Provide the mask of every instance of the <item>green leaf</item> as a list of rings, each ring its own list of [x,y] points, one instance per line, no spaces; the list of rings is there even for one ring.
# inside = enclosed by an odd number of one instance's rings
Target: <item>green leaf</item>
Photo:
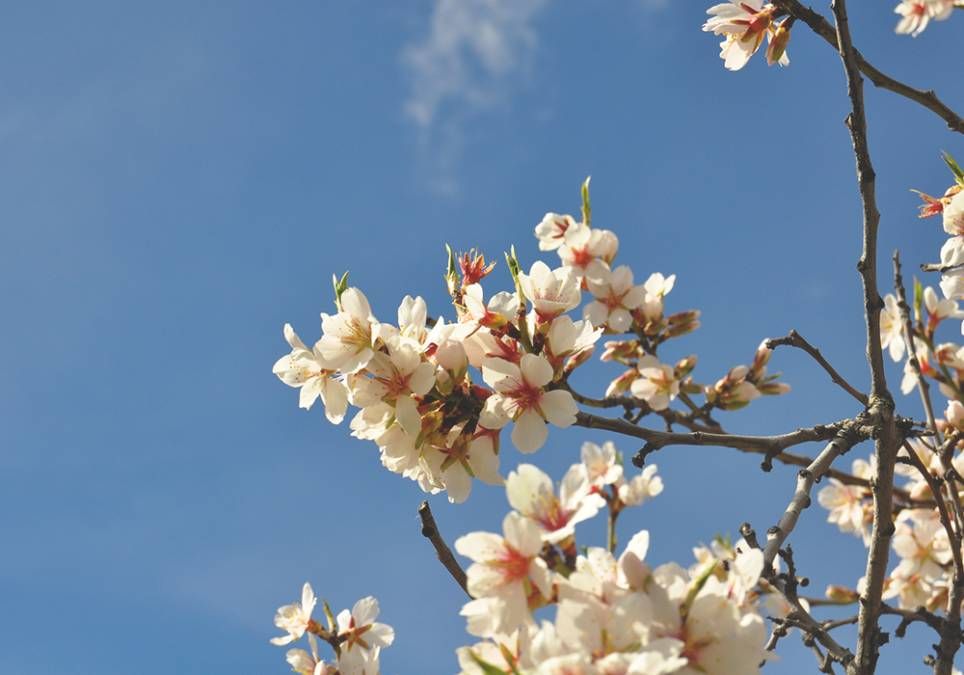
[[[914,296],[913,303],[914,317],[915,323],[919,323],[921,319],[921,309],[923,297],[923,286],[919,280],[914,276]]]
[[[485,675],[507,675],[505,671],[485,661],[478,656],[477,656],[475,652],[470,650],[469,653],[474,662],[478,665]]]
[[[585,180],[581,187],[582,207],[582,217],[583,221],[587,226],[591,226],[591,216],[590,187],[591,175],[585,179]]]
[[[335,297],[335,304],[339,311],[341,311],[341,304],[340,300],[342,295],[348,287],[348,279],[349,273],[347,270],[340,279],[336,275],[332,274],[332,280]]]
[[[947,152],[943,151],[941,156],[954,175],[957,183],[964,186],[964,171],[952,156]]]

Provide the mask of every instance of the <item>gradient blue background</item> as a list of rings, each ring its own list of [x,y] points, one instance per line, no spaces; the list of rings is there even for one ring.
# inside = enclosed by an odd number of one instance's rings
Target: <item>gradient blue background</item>
[[[722,70],[716,39],[701,33],[703,2],[551,3],[529,17],[532,40],[515,45],[502,72],[487,71],[470,52],[430,123],[419,124],[405,113],[417,75],[401,55],[430,36],[434,4],[413,3],[128,2],[5,3],[0,34],[0,271],[4,316],[0,342],[0,620],[2,673],[285,673],[283,650],[268,645],[275,607],[294,600],[306,579],[337,609],[374,593],[398,640],[382,659],[386,674],[432,675],[456,672],[453,648],[469,642],[457,613],[463,600],[418,533],[418,487],[381,469],[375,447],[297,408],[297,395],[271,375],[271,365],[286,349],[280,326],[290,320],[306,340],[317,339],[318,311],[331,311],[330,274],[347,269],[388,321],[405,293],[424,295],[433,314],[443,312],[443,241],[463,250],[476,245],[495,257],[514,242],[527,265],[538,254],[531,230],[546,210],[577,212],[579,182],[592,174],[595,224],[618,232],[620,257],[642,280],[652,271],[679,274],[669,309],[702,308],[702,331],[671,346],[666,357],[700,354],[696,376],[708,382],[750,357],[761,339],[797,328],[862,389],[866,387],[860,290],[855,270],[860,233],[842,70],[834,52],[801,27],[794,32],[789,70],[767,69],[760,57],[736,75]],[[755,458],[720,449],[673,448],[654,457],[667,484],[664,495],[620,522],[623,539],[642,527],[652,530],[651,560],[690,560],[690,547],[749,520],[764,531],[784,509],[795,475],[785,467],[764,475]],[[872,87],[867,93],[872,149],[879,176],[882,258],[899,245],[909,265],[934,260],[944,238],[938,221],[916,221],[914,186],[937,194],[949,183],[938,150],[964,155],[964,143],[930,113]],[[964,108],[958,65],[964,16],[936,25],[916,40],[894,37],[891,2],[851,3],[855,40],[876,65],[921,87],[937,87],[952,106]],[[856,406],[801,354],[786,350],[773,358],[794,392],[722,418],[733,432],[777,432],[852,415]],[[834,531],[819,508],[806,513],[793,537],[800,567],[819,591],[827,582],[853,584],[864,568],[860,540]],[[432,499],[441,526],[450,539],[473,529],[497,529],[507,507],[501,489],[478,486],[465,506]],[[926,672],[919,660],[932,637],[914,626],[909,639],[885,646],[886,673]],[[556,432],[535,460],[558,479],[591,433]],[[812,672],[812,658],[793,637],[773,673]],[[602,541],[604,523],[585,525],[583,541]],[[583,382],[601,382],[615,371],[593,365]],[[901,411],[919,416],[917,399],[901,398]],[[507,446],[502,467],[510,470],[521,458]]]

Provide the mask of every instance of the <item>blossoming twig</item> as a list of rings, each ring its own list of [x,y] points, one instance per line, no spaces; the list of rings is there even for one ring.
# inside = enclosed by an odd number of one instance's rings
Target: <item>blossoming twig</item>
[[[460,587],[468,594],[466,574],[455,558],[451,550],[440,534],[428,501],[423,501],[418,508],[418,513],[422,523],[421,534],[430,541],[435,549],[438,559]]]
[[[948,128],[959,133],[964,133],[964,119],[939,99],[934,91],[914,88],[883,73],[867,61],[857,50],[853,50],[855,65],[876,86],[893,92],[919,104],[935,113],[947,123]],[[838,43],[835,29],[822,15],[797,0],[773,0],[777,6],[808,25],[813,31],[836,49]]]
[[[823,356],[820,351],[812,345],[795,330],[791,330],[784,338],[773,338],[766,340],[766,346],[770,349],[785,345],[801,349],[809,354],[830,376],[833,381],[863,405],[868,406],[868,397],[848,383],[829,363]]]

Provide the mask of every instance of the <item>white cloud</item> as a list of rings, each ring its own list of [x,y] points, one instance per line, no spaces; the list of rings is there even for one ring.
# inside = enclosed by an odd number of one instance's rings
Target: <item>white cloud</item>
[[[452,106],[463,111],[488,107],[500,99],[511,76],[527,64],[537,44],[537,37],[532,25],[535,18],[546,5],[548,0],[436,0],[428,34],[422,41],[407,46],[403,51],[402,60],[412,79],[412,91],[404,106],[407,116],[424,130],[436,123],[442,106]]]
[[[454,197],[461,191],[457,168],[467,144],[466,131],[468,119],[474,114],[505,101],[515,79],[526,72],[538,43],[533,24],[540,11],[548,4],[548,0],[435,0],[428,29],[423,38],[404,47],[400,58],[412,84],[404,107],[405,115],[419,131],[418,172],[431,190],[443,196]]]

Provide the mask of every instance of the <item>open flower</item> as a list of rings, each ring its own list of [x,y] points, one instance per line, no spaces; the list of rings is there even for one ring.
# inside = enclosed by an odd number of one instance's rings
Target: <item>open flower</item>
[[[293,351],[282,357],[275,363],[272,370],[284,384],[300,389],[299,396],[299,407],[309,410],[318,398],[322,400],[327,418],[334,424],[340,423],[346,414],[348,401],[348,392],[343,380],[334,377],[335,372],[317,350],[308,350],[290,324],[284,324],[284,336]]]
[[[324,359],[334,367],[345,373],[354,373],[364,368],[372,357],[374,342],[378,335],[377,322],[372,314],[367,298],[359,289],[351,287],[345,290],[340,297],[341,311],[334,315],[321,314],[323,336],[316,345],[316,349]]]
[[[611,271],[606,267],[597,268],[595,275],[586,277],[588,288],[596,299],[584,308],[584,317],[597,327],[607,327],[614,332],[621,333],[629,331],[633,321],[631,312],[641,305],[645,296],[645,288],[641,285],[634,285],[633,274],[628,266],[622,265]]]
[[[674,369],[671,365],[659,363],[655,356],[648,355],[640,359],[638,366],[638,376],[631,385],[632,394],[637,398],[642,399],[655,411],[661,411],[666,409],[679,393],[679,381],[675,378]]]
[[[543,540],[549,543],[558,543],[574,534],[576,524],[594,516],[606,504],[600,495],[591,491],[591,486],[581,464],[572,466],[561,482],[559,496],[555,494],[552,479],[538,468],[529,464],[523,464],[510,473],[506,481],[506,491],[510,505],[522,515],[537,523],[542,532]]]
[[[523,294],[532,304],[539,322],[547,322],[579,305],[581,301],[581,294],[579,282],[573,269],[568,267],[562,267],[552,270],[543,262],[537,261],[531,266],[529,274],[519,273],[519,280]]]
[[[726,37],[721,44],[721,55],[728,70],[738,70],[745,66],[762,44],[764,37],[772,39],[777,29],[773,21],[776,9],[772,4],[763,5],[760,0],[729,0],[731,1],[715,5],[706,10],[710,17],[703,26],[702,30]],[[785,66],[789,61],[784,51],[777,60]]]
[[[542,221],[535,227],[535,234],[539,241],[539,248],[544,251],[555,250],[564,245],[577,246],[585,243],[589,238],[589,229],[585,224],[575,221],[571,216],[551,213],[545,215]]]
[[[310,584],[306,582],[303,586],[301,599],[300,603],[295,603],[283,606],[278,609],[274,621],[275,625],[288,633],[283,636],[273,638],[269,641],[276,646],[283,646],[301,638],[305,633],[312,621],[311,615],[317,602],[316,597]]]
[[[902,16],[895,29],[896,34],[909,34],[914,38],[924,31],[931,20],[941,21],[949,18],[954,8],[954,0],[902,0],[893,11]]]
[[[456,540],[455,547],[458,553],[471,559],[474,563],[467,569],[467,586],[469,594],[477,600],[466,605],[461,613],[469,618],[469,632],[480,637],[488,637],[494,634],[508,634],[526,621],[530,605],[538,606],[552,596],[552,581],[549,569],[539,555],[542,548],[541,530],[535,522],[512,511],[503,520],[503,536],[484,532],[473,532]]]
[[[561,428],[569,427],[574,423],[578,409],[571,394],[564,390],[545,391],[545,386],[552,382],[553,368],[545,357],[526,353],[518,365],[500,358],[485,358],[482,369],[483,378],[497,393],[487,398],[481,422],[486,428],[499,429],[511,420],[515,422],[511,436],[514,444],[521,452],[528,453],[536,451],[544,444],[548,434],[546,426],[547,421]]]
[[[376,621],[379,611],[378,601],[371,595],[357,601],[351,611],[343,610],[337,615],[337,626],[341,652],[338,662],[338,671],[344,675],[377,675],[378,671],[377,665],[380,649],[391,645],[394,640],[394,631],[390,626]]]
[[[425,396],[435,385],[435,365],[422,360],[421,350],[416,342],[395,335],[386,342],[387,353],[379,351],[373,354],[365,369],[372,377],[353,378],[352,401],[360,407],[366,407],[379,403],[387,403],[392,407],[396,419],[410,436],[417,436],[421,429],[421,419],[417,408],[416,397]]]

